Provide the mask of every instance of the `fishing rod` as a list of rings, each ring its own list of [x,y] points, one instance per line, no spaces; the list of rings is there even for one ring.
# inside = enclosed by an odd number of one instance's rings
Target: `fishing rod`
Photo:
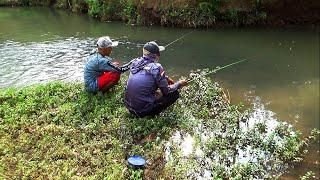
[[[182,39],[186,36],[194,32],[196,30],[193,30],[189,32],[184,34],[178,38],[164,46],[165,48],[169,46]],[[125,66],[130,65],[133,60],[132,60],[128,62],[125,62],[125,64],[121,66]]]
[[[175,40],[164,46],[165,48],[171,45],[172,44],[173,44],[178,41],[185,37],[186,36],[194,32],[196,30],[193,30],[189,32],[184,34]]]
[[[218,67],[215,69],[204,74],[192,79],[188,79],[187,82],[190,83],[194,81],[195,81],[195,80],[208,75],[213,74],[221,70],[225,69],[229,67],[245,61],[247,60],[245,59],[241,60],[240,60],[224,66],[222,67]]]
[[[193,30],[189,32],[184,34],[178,38],[164,46],[162,47],[166,47],[165,48],[169,46],[182,39],[186,36],[194,32],[196,30]],[[154,40],[155,42],[157,41],[155,40]],[[143,45],[145,44],[140,44]]]

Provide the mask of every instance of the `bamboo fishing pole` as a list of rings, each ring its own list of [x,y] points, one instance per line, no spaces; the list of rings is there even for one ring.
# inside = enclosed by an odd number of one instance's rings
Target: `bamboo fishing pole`
[[[244,60],[240,60],[224,66],[223,67],[219,67],[213,70],[206,73],[195,78],[189,79],[188,78],[187,82],[190,83],[196,80],[197,79],[202,78],[200,77],[204,77],[208,75],[213,74],[219,71],[227,68],[236,64],[246,61],[246,59],[242,59]]]

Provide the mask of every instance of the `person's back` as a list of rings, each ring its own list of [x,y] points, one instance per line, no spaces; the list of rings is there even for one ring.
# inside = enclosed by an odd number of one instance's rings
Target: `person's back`
[[[90,56],[84,68],[84,81],[85,87],[88,92],[95,92],[100,91],[105,92],[109,90],[113,86],[118,83],[120,78],[120,74],[128,70],[131,62],[128,63],[122,66],[117,66],[120,64],[117,62],[112,62],[109,56],[112,51],[112,47],[118,46],[118,42],[112,42],[108,36],[100,37],[97,42],[97,50],[93,51]]]
[[[149,115],[154,115],[158,114],[165,109],[175,102],[179,97],[178,89],[186,85],[187,83],[184,79],[176,83],[169,85],[168,82],[169,78],[165,74],[164,70],[161,65],[157,62],[160,56],[160,48],[164,51],[164,47],[158,45],[154,42],[149,42],[144,46],[143,51],[143,57],[138,58],[132,61],[129,78],[128,79],[125,95],[125,104],[128,110],[139,117],[143,117]]]
[[[103,66],[108,67],[106,64],[110,61],[110,58],[108,57],[104,57],[100,54],[96,52],[89,57],[84,69],[84,81],[86,90],[90,92],[94,92],[98,90],[98,79],[104,72],[108,70],[109,71],[118,72],[110,67],[110,69],[102,68],[105,67]]]
[[[128,80],[125,94],[126,104],[129,109],[140,113],[151,110],[153,106],[156,99],[155,97],[155,93],[158,88],[156,82],[155,84],[155,79],[160,69],[160,65],[154,62],[154,60],[146,57],[141,57],[133,61],[131,66],[130,73]]]

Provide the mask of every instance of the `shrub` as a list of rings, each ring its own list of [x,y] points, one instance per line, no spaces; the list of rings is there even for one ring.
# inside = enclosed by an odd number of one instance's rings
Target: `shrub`
[[[99,0],[86,0],[86,3],[87,1],[89,7],[88,14],[93,17],[98,18],[102,17],[101,16],[102,8],[102,2]]]

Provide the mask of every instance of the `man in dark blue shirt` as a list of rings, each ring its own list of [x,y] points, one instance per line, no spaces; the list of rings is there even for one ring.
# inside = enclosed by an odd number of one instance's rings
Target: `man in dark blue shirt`
[[[158,114],[172,104],[179,98],[179,94],[178,89],[179,89],[187,85],[187,80],[181,80],[175,83],[169,84],[172,80],[165,75],[165,72],[161,64],[157,63],[160,57],[160,51],[166,49],[162,46],[158,46],[155,42],[149,42],[144,45],[143,50],[143,57],[138,58],[133,60],[130,69],[130,73],[125,93],[125,104],[129,111],[139,117],[142,117],[150,115],[151,116]]]

